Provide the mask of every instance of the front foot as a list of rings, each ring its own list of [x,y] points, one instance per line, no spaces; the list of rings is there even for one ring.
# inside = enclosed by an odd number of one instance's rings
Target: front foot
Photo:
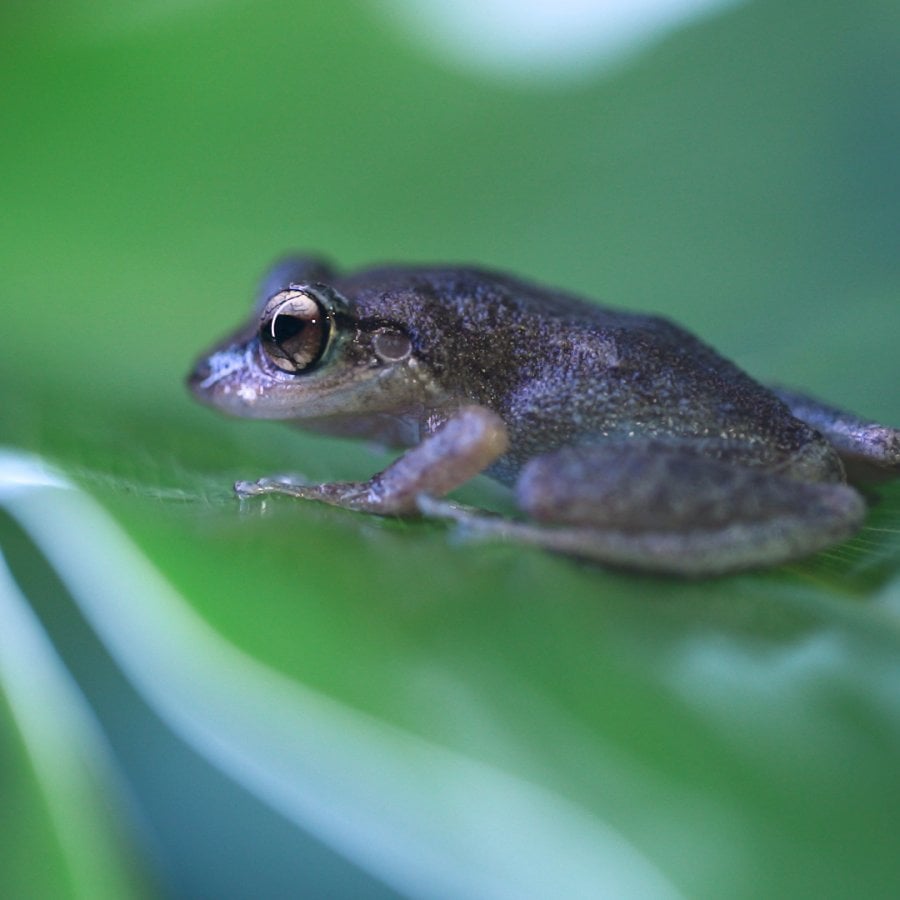
[[[386,469],[364,482],[340,482],[317,484],[302,484],[283,479],[264,479],[254,482],[239,481],[235,485],[235,490],[240,497],[282,494],[296,498],[316,500],[347,509],[385,515],[419,515],[419,496],[426,495],[442,496],[478,474],[506,450],[508,443],[505,426],[496,414],[480,406],[462,407],[436,431],[395,461]]]
[[[316,484],[303,484],[288,480],[273,478],[265,478],[254,481],[239,481],[235,483],[234,490],[241,499],[246,498],[279,494],[301,499],[315,500],[347,509],[385,514],[395,510],[385,509],[385,504],[376,487],[374,478],[371,482],[339,482]]]
[[[262,478],[255,481],[249,481],[241,480],[234,483],[233,488],[240,499],[270,494],[283,493],[297,496],[291,492],[297,489],[307,486],[298,479],[294,479],[287,477],[273,477],[269,478]]]

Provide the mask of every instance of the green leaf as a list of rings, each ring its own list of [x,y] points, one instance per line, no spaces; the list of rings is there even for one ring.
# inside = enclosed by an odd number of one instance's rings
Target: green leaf
[[[125,898],[147,896],[149,883],[137,864],[135,819],[104,740],[84,699],[61,663],[5,563],[0,556],[0,684],[0,755],[2,759],[4,808],[3,823],[2,885],[4,894],[19,897]]]
[[[611,76],[540,89],[485,82],[441,68],[367,7],[343,3],[313,8],[268,2],[168,5],[151,16],[110,4],[56,3],[53,16],[12,5],[0,11],[0,110],[11,134],[0,146],[7,228],[0,251],[3,292],[0,541],[8,569],[0,609],[4,839],[2,896],[396,896],[895,896],[899,884],[900,484],[877,487],[865,528],[851,541],[794,566],[695,583],[617,573],[506,543],[471,543],[443,524],[386,520],[286,500],[239,504],[232,481],[293,469],[315,479],[364,477],[385,463],[384,454],[268,423],[227,421],[191,403],[181,384],[193,356],[248,313],[254,281],[270,259],[291,248],[322,250],[344,265],[383,259],[474,261],[680,319],[761,379],[789,383],[893,424],[900,423],[896,327],[896,92],[889,89],[900,38],[884,3],[751,3],[677,33]],[[467,499],[509,502],[484,481],[466,488]]]

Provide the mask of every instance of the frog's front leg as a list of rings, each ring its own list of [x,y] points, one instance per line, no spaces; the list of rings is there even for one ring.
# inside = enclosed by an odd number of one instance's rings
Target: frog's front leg
[[[517,481],[517,502],[537,523],[505,521],[456,509],[449,503],[421,498],[422,511],[455,519],[478,534],[494,535],[625,568],[691,576],[710,575],[773,564],[805,556],[850,536],[860,526],[866,507],[858,492],[842,484],[801,482],[758,469],[732,465],[700,455],[686,448],[645,444],[614,444],[566,448],[531,460]]]
[[[266,479],[256,482],[238,482],[234,489],[242,497],[276,493],[307,499],[314,499],[345,508],[385,515],[418,514],[417,497],[423,494],[439,497],[468,481],[483,470],[508,448],[507,429],[499,416],[482,406],[461,407],[439,429],[403,455],[387,468],[364,482],[339,482],[309,485]]]

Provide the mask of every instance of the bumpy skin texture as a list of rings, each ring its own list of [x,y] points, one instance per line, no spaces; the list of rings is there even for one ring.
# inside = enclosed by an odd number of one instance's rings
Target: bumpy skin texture
[[[701,446],[713,457],[824,480],[842,480],[842,470],[835,451],[821,435],[791,415],[773,394],[683,329],[662,318],[608,310],[560,292],[543,289],[514,279],[471,269],[382,269],[366,271],[331,282],[352,302],[362,323],[402,323],[412,338],[415,353],[428,364],[436,378],[449,393],[498,412],[508,426],[510,451],[491,468],[491,475],[510,484],[523,464],[536,455],[574,443],[636,436]]]
[[[799,558],[848,537],[861,525],[866,508],[860,495],[844,483],[843,457],[859,473],[893,477],[900,473],[899,432],[834,409],[802,395],[764,388],[692,335],[662,318],[608,310],[561,292],[498,274],[469,268],[383,267],[340,276],[321,260],[300,258],[283,261],[265,279],[257,309],[247,325],[202,357],[188,381],[200,400],[239,416],[288,419],[305,428],[412,448],[384,471],[365,481],[311,485],[269,480],[236,485],[241,496],[280,493],[379,514],[429,514],[457,520],[474,532],[536,545],[622,567],[689,576],[717,574]],[[481,471],[516,488],[517,502],[530,521],[507,521],[437,499]],[[272,363],[272,343],[299,332],[305,347],[320,333],[328,337],[316,362],[291,373],[283,370],[287,347],[276,347],[280,368]],[[320,314],[311,324],[288,317],[274,324],[284,288],[316,300]]]

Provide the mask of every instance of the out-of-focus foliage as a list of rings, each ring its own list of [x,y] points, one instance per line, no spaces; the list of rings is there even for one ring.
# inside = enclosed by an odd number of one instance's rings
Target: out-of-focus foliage
[[[900,25],[888,2],[752,2],[679,31],[617,69],[560,84],[496,82],[445,66],[369,5],[254,2],[159,4],[153,14],[113,3],[58,2],[0,8],[0,96],[4,237],[0,251],[0,364],[7,395],[0,409],[0,546],[9,569],[0,593],[2,896],[389,896],[399,894],[470,896],[897,896],[900,723],[900,490],[879,488],[867,527],[853,540],[801,565],[696,584],[623,575],[514,546],[467,544],[439,524],[393,522],[292,502],[239,505],[229,491],[232,480],[293,469],[315,479],[365,476],[385,461],[372,450],[263,423],[228,422],[191,403],[181,384],[192,357],[248,313],[254,281],[271,258],[291,248],[320,250],[346,266],[386,259],[478,262],[680,319],[762,379],[796,385],[900,425],[896,235],[900,230],[897,62]]]

